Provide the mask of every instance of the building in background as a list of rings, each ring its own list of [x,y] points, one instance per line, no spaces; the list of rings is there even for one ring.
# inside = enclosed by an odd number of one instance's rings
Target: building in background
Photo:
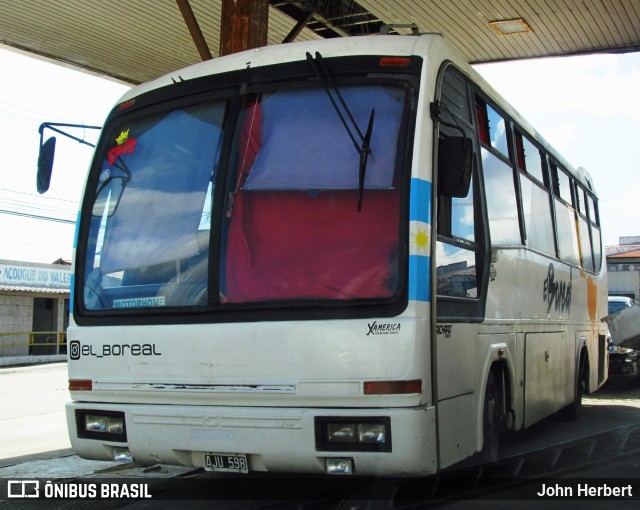
[[[68,326],[71,272],[71,263],[60,259],[52,264],[45,264],[0,260],[0,365],[10,363],[38,362],[47,359],[66,359],[66,330]]]
[[[606,246],[606,252],[608,275],[608,289],[609,295],[627,296],[637,301],[640,301],[640,236],[620,237],[618,246]]]

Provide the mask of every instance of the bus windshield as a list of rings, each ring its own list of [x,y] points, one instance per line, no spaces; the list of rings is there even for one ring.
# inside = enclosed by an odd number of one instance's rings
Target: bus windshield
[[[229,304],[318,299],[327,300],[388,299],[397,292],[399,267],[400,179],[398,168],[403,141],[401,135],[407,101],[406,87],[374,83],[341,86],[341,92],[358,126],[364,131],[372,109],[376,110],[363,191],[362,211],[357,211],[360,157],[323,88],[285,88],[245,96],[241,108],[230,108],[231,100],[220,99],[154,111],[120,116],[105,131],[108,142],[98,149],[97,183],[87,208],[91,215],[84,253],[83,308],[89,311],[130,308],[225,306]]]

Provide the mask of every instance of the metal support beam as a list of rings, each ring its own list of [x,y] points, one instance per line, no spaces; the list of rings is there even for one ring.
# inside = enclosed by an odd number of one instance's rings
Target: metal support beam
[[[268,0],[222,0],[220,54],[221,56],[267,45],[268,14],[269,6]]]
[[[176,0],[186,24],[202,60],[209,60],[213,58],[191,7],[188,0]]]
[[[287,43],[294,41],[307,24],[313,17],[313,13],[309,12],[306,16],[300,19],[295,26],[289,33],[282,42]]]

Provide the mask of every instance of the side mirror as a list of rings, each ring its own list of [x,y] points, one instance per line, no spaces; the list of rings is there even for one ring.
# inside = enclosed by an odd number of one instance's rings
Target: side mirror
[[[56,137],[50,137],[45,143],[41,143],[38,157],[37,174],[37,191],[41,194],[45,193],[49,188],[52,172],[55,151],[56,141]]]
[[[40,194],[44,193],[49,189],[52,172],[56,141],[55,137],[50,137],[47,141],[43,143],[44,130],[49,129],[57,133],[61,134],[82,144],[94,147],[94,144],[88,142],[76,136],[74,136],[58,128],[61,127],[87,129],[101,129],[101,126],[93,126],[77,124],[55,123],[45,122],[40,125],[38,130],[40,135],[40,144],[37,169],[37,189]]]
[[[438,193],[443,196],[459,198],[465,198],[468,194],[471,180],[473,161],[472,143],[471,138],[445,135],[440,138],[438,156]]]

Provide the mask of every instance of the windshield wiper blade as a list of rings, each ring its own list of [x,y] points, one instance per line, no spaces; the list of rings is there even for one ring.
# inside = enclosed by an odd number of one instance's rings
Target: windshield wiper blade
[[[370,143],[373,126],[375,111],[373,107],[371,111],[367,128],[366,134],[363,135],[356,122],[349,108],[335,83],[320,53],[316,52],[315,59],[308,51],[306,54],[307,60],[315,73],[321,81],[334,109],[338,115],[351,140],[360,159],[359,170],[358,201],[358,210],[360,213],[362,206],[362,202],[368,157],[371,152]],[[338,99],[345,113],[348,118],[352,127],[350,127],[334,97],[334,93]],[[360,144],[356,139],[352,126],[360,139]]]
[[[363,139],[362,147],[360,150],[359,184],[358,191],[358,212],[361,212],[365,178],[366,176],[366,169],[369,153],[370,155],[370,143],[374,120],[375,113],[375,109],[372,109],[369,119],[366,133]]]

